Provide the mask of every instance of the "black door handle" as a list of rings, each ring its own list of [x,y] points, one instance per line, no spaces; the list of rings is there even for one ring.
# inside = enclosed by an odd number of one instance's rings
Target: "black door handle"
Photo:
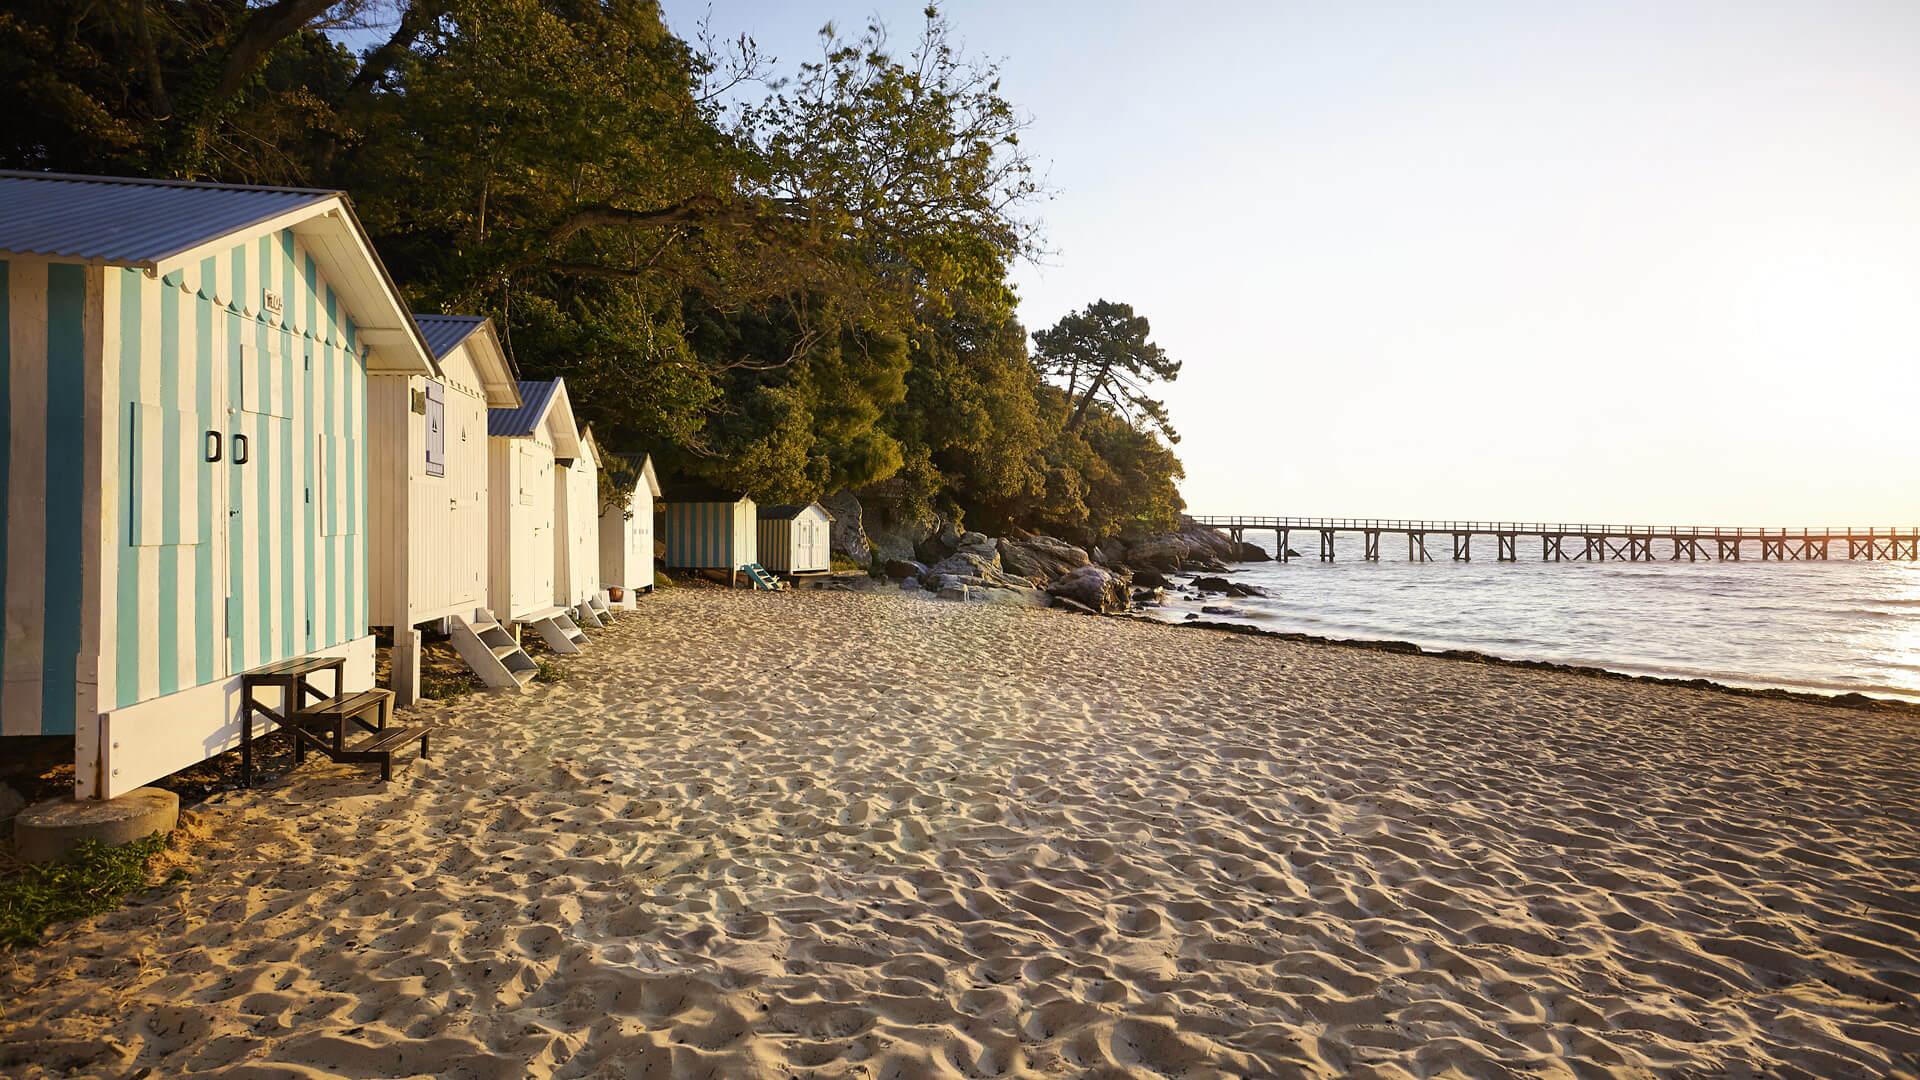
[[[215,430],[210,430],[205,433],[206,441],[205,446],[205,460],[209,463],[215,463],[221,460],[222,452],[222,438],[221,433]]]
[[[241,433],[233,433],[232,438],[234,453],[233,463],[237,465],[244,465],[250,460],[248,454],[248,439],[246,435]]]

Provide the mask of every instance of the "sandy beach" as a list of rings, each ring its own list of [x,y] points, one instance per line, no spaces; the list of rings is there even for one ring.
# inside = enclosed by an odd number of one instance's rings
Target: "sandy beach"
[[[0,1071],[10,1076],[507,1077],[1915,1076],[1920,1053],[1920,722],[1912,718],[1073,615],[885,594],[757,594],[675,589],[647,599],[570,664],[569,679],[522,697],[480,695],[422,708],[437,750],[384,787],[358,769],[311,760],[289,778],[202,804],[190,882],[0,959]]]

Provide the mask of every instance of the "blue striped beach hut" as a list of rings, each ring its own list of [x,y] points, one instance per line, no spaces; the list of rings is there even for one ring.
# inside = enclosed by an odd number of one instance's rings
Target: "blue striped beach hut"
[[[662,498],[666,566],[673,568],[724,571],[733,583],[741,569],[757,560],[757,512],[754,502],[743,494],[696,487],[665,488]]]
[[[0,171],[0,535],[0,604],[6,619],[0,646],[0,736],[72,736],[78,797],[111,798],[238,744],[240,674],[265,663],[312,654],[346,657],[346,689],[372,686],[374,643],[369,633],[366,424],[368,374],[433,374],[431,355],[342,192]]]

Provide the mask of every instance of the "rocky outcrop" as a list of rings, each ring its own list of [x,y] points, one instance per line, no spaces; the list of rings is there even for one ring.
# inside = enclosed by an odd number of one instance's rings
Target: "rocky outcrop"
[[[977,587],[1016,588],[1029,589],[1036,587],[1034,582],[1021,576],[1008,574],[1002,569],[997,553],[990,558],[973,551],[962,551],[954,554],[927,568],[921,579],[928,589],[935,591],[956,584]]]
[[[884,573],[889,578],[898,580],[911,578],[916,579],[924,577],[929,569],[923,564],[913,559],[887,559],[884,564]]]
[[[1125,575],[1100,566],[1088,565],[1074,569],[1046,586],[1048,594],[1090,611],[1101,613],[1124,611],[1129,604],[1128,580]]]
[[[1035,581],[1045,582],[1053,580],[1081,566],[1089,565],[1090,557],[1084,549],[1049,536],[1032,535],[1017,539],[1002,539],[998,548],[1004,569]]]
[[[864,528],[864,510],[859,500],[851,491],[842,491],[824,497],[820,503],[833,517],[830,533],[830,550],[836,554],[844,555],[863,567],[870,565],[874,557],[873,546]]]
[[[1265,552],[1250,544],[1238,544],[1214,529],[1197,524],[1189,518],[1182,518],[1180,527],[1174,532],[1128,537],[1124,540],[1106,539],[1096,545],[1095,561],[1108,566],[1168,573],[1199,570],[1222,571],[1230,561],[1255,561],[1268,559]]]

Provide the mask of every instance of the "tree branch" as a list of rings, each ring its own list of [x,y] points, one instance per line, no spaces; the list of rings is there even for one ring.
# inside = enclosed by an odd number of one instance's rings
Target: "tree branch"
[[[210,103],[224,102],[235,96],[275,46],[299,31],[328,10],[336,0],[278,0],[271,5],[256,10],[246,21],[228,51],[218,79],[208,97]]]

